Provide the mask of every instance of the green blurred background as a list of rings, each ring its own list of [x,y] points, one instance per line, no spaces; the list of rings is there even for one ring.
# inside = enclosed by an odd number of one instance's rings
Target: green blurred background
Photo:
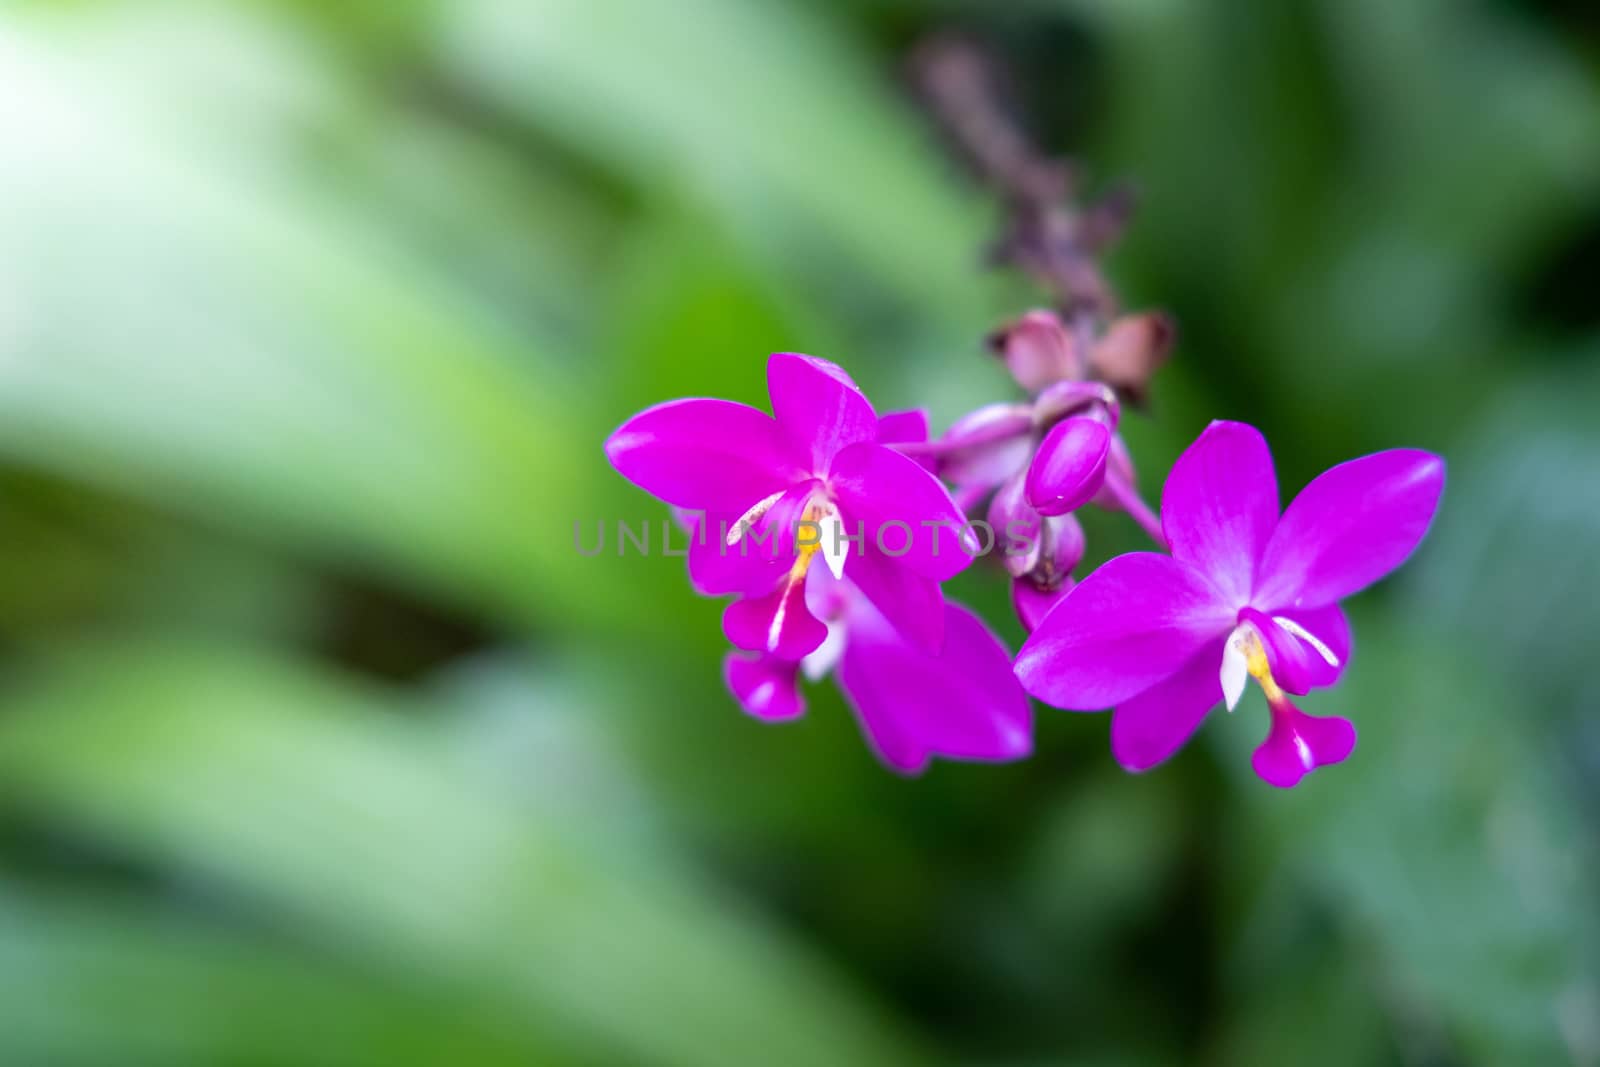
[[[445,1064],[1528,1065],[1600,1063],[1597,836],[1600,819],[1600,559],[1600,21],[1589,4],[1464,0],[1049,0],[920,4],[904,0],[472,0],[194,4],[0,2],[0,1064]],[[807,720],[777,729],[744,718],[719,685],[719,604],[689,595],[678,559],[576,555],[572,523],[665,515],[603,463],[602,437],[633,410],[666,397],[709,393],[762,402],[765,354],[793,348],[841,360],[884,408],[930,404],[937,426],[1010,388],[978,338],[1039,296],[979,263],[998,212],[949,160],[905,91],[903,59],[923,34],[954,27],[994,48],[1045,147],[1139,184],[1143,206],[1108,267],[1129,305],[1170,309],[1182,340],[1128,435],[1152,498],[1176,453],[1214,416],[1256,422],[1274,443],[1286,496],[1328,464],[1385,446],[1429,446],[1449,457],[1451,485],[1430,541],[1400,576],[1354,602],[1358,654],[1343,686],[1306,704],[1352,715],[1363,737],[1353,760],[1284,795],[1253,779],[1247,756],[1267,725],[1257,696],[1151,775],[1125,776],[1107,753],[1107,719],[1040,710],[1036,759],[1010,767],[944,766],[905,782],[875,764],[831,686],[813,688]],[[1001,580],[975,568],[954,586],[1016,642]],[[1124,516],[1090,521],[1092,559],[1141,544]]]

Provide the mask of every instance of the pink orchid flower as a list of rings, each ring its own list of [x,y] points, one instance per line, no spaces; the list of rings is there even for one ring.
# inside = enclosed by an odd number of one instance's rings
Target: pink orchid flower
[[[1160,522],[1172,555],[1134,553],[1114,558],[1081,581],[1044,617],[1020,651],[1015,670],[1027,691],[1049,704],[1076,711],[1113,707],[1112,753],[1127,770],[1144,771],[1173,755],[1219,702],[1232,709],[1252,676],[1264,691],[1272,715],[1269,735],[1253,755],[1256,774],[1274,786],[1292,787],[1314,768],[1344,760],[1355,747],[1355,729],[1346,718],[1310,716],[1294,706],[1285,694],[1335,684],[1349,659],[1352,633],[1338,602],[1384,577],[1407,559],[1425,535],[1439,503],[1445,479],[1444,462],[1437,454],[1408,449],[1385,451],[1337,465],[1311,482],[1281,515],[1272,456],[1260,431],[1239,422],[1215,422],[1181,455],[1164,488]]]
[[[682,399],[651,407],[625,422],[605,443],[609,459],[622,476],[669,504],[705,515],[705,523],[690,550],[691,577],[700,593],[741,595],[724,613],[724,632],[737,647],[797,661],[820,646],[828,629],[807,607],[805,578],[819,554],[835,576],[850,580],[898,630],[932,655],[942,646],[945,614],[939,583],[967,567],[973,556],[962,531],[965,520],[942,484],[924,466],[882,443],[907,428],[904,415],[886,416],[881,439],[879,417],[845,372],[826,360],[780,352],[769,358],[767,374],[773,414],[724,399]]]

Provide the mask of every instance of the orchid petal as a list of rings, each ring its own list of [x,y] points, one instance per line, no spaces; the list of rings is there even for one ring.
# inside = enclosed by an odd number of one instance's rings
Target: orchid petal
[[[823,473],[840,450],[856,443],[874,441],[878,433],[878,420],[869,402],[843,370],[829,361],[793,353],[774,353],[769,359],[767,370],[768,385],[774,413],[797,456],[804,459],[812,472]]]
[[[724,682],[747,713],[764,721],[782,721],[794,719],[804,714],[805,706],[798,689],[795,663],[767,655],[749,656],[731,652],[723,660]]]
[[[813,567],[808,568],[806,583],[806,598],[808,608],[815,617],[830,623],[841,616],[858,594],[849,581],[835,578],[827,567]]]
[[[895,559],[900,565],[926,577],[942,582],[964,569],[973,557],[961,534],[966,520],[937,478],[905,456],[878,444],[858,444],[841,451],[835,458],[827,481],[847,528],[864,532],[866,544]]]
[[[942,612],[947,639],[941,653],[933,657],[906,641],[883,617],[864,604],[850,613],[850,639],[839,666],[838,679],[870,743],[885,764],[903,774],[919,774],[934,756],[973,761],[1002,761],[1023,758],[1032,751],[1032,717],[1029,702],[1011,671],[1010,654],[996,636],[969,610],[947,603]]]
[[[759,500],[784,488],[801,474],[779,424],[771,417],[747,405],[719,399],[683,399],[657,405],[635,415],[609,437],[604,448],[615,469],[634,484],[667,503],[700,511],[739,514]]]
[[[1162,496],[1161,525],[1173,556],[1207,573],[1227,598],[1240,606],[1249,600],[1256,568],[1277,524],[1279,511],[1277,482],[1271,454],[1263,435],[1253,427],[1239,422],[1215,421],[1180,455],[1167,479]]]
[[[1445,481],[1445,464],[1439,456],[1420,450],[1396,448],[1337,465],[1313,480],[1286,509],[1263,555],[1252,603],[1271,614],[1286,608],[1315,608],[1335,602],[1377,581],[1404,562],[1422,540],[1435,514]]]
[[[1357,738],[1353,724],[1344,718],[1312,716],[1285,702],[1272,705],[1272,721],[1268,737],[1253,753],[1252,765],[1258,776],[1269,784],[1281,788],[1292,788],[1314,769],[1343,761],[1353,751]]]
[[[903,443],[922,443],[928,441],[930,434],[930,423],[927,409],[911,409],[902,411],[886,412],[878,417],[876,439],[880,444]]]
[[[1185,564],[1155,553],[1133,553],[1114,558],[1084,579],[1041,623],[1023,646],[1015,666],[1026,690],[1043,701],[1070,710],[1096,710],[1114,705],[1157,684],[1184,665],[1202,646],[1232,630],[1234,614],[1202,574]],[[1210,666],[1211,681],[1216,682],[1216,662]]]
[[[1206,644],[1179,669],[1157,684],[1119,703],[1113,713],[1111,728],[1111,744],[1114,757],[1125,769],[1136,772],[1148,770],[1170,758],[1192,736],[1206,716],[1224,697],[1218,674],[1218,663],[1224,654],[1226,641],[1213,641]]]
[[[826,626],[814,617],[805,603],[805,581],[785,581],[767,595],[736,600],[725,609],[722,619],[724,633],[736,647],[752,651],[763,652],[789,660],[798,661],[821,645],[828,634]]]
[[[851,553],[845,564],[846,576],[867,600],[910,642],[930,655],[938,654],[943,644],[944,600],[938,582],[898,565],[899,561],[886,556],[869,544],[865,549]]]

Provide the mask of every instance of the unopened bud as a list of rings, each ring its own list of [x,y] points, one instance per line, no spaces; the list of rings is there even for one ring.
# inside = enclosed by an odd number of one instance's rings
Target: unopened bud
[[[1047,427],[1070,415],[1082,415],[1095,418],[1105,423],[1111,429],[1115,429],[1120,417],[1120,406],[1115,393],[1110,387],[1100,382],[1071,381],[1055,383],[1043,390],[1036,399],[1033,408],[1035,419],[1040,426]]]
[[[1065,419],[1050,430],[1041,443],[1028,469],[1025,486],[1025,495],[1028,502],[1043,515],[1060,515],[1072,511],[1094,497],[1103,483],[1112,434],[1102,422],[1092,418],[1076,416]]]
[[[1089,361],[1093,375],[1122,392],[1137,406],[1144,402],[1150,379],[1168,358],[1176,337],[1176,328],[1170,317],[1161,312],[1148,312],[1119,318],[1113,321],[1091,350]]]
[[[1044,536],[1043,526],[1046,520],[1026,500],[1024,490],[1024,472],[1019,472],[1003,484],[993,497],[988,512],[988,521],[997,533],[1004,567],[1015,578],[1032,572],[1040,562]]]
[[[1035,310],[1027,313],[1015,322],[991,335],[989,339],[990,347],[1006,364],[1013,377],[1022,388],[1033,393],[1057,381],[1083,377],[1083,364],[1072,336],[1055,313],[1043,310]]]
[[[1042,518],[1040,554],[1034,573],[1034,578],[1047,585],[1056,584],[1066,577],[1082,560],[1086,546],[1085,534],[1079,521],[1072,513]]]
[[[995,403],[978,409],[956,421],[938,441],[939,475],[957,485],[980,484],[995,485],[1026,464],[1031,446],[1030,438],[1034,427],[1031,406],[1024,404]]]
[[[1028,577],[1014,579],[1012,586],[1012,602],[1018,618],[1025,629],[1031,633],[1043,619],[1070,591],[1075,583],[1070,579],[1063,581],[1059,587],[1052,589],[1041,588]]]

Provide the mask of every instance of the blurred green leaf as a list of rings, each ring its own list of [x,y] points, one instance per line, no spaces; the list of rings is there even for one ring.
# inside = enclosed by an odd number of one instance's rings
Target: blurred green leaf
[[[907,1050],[858,994],[737,902],[700,883],[660,849],[619,855],[588,843],[581,811],[529,813],[431,740],[428,725],[397,715],[399,704],[296,667],[219,647],[175,645],[128,651],[101,649],[62,660],[44,681],[12,697],[0,730],[0,794],[11,809],[88,833],[106,845],[206,880],[354,957],[470,987],[492,1017],[572,1048],[604,1048],[631,1061],[685,1065],[885,1063],[904,1062]]]
[[[0,895],[0,1053],[8,1062],[65,1065],[283,1064],[306,1065],[435,1065],[446,1061],[484,1065],[566,1062],[524,1029],[515,1033],[472,1018],[472,1010],[432,989],[425,997],[411,984],[315,958],[256,935],[230,936],[107,898],[43,899],[8,891]]]
[[[12,105],[0,112],[0,247],[6,262],[30,267],[6,283],[0,329],[0,451],[19,461],[154,498],[367,567],[374,566],[519,621],[594,624],[628,617],[608,570],[573,566],[570,519],[583,511],[586,471],[566,461],[575,442],[588,440],[582,395],[526,338],[517,337],[402,250],[347,222],[309,189],[270,170],[240,167],[232,153],[145,110],[123,87],[163,56],[146,53],[129,65],[95,64],[95,49],[42,31],[11,33],[0,46],[0,68]]]
[[[443,8],[442,61],[454,76],[532,122],[554,131],[632,178],[641,188],[690,193],[701,209],[713,212],[759,256],[769,274],[823,292],[839,308],[860,307],[859,284],[900,302],[899,312],[975,335],[984,325],[971,273],[981,235],[977,206],[940,179],[931,144],[889,97],[887,77],[872,68],[859,46],[803,5],[690,0],[663,6],[650,0],[543,0],[531,6],[502,0],[472,0]]]

